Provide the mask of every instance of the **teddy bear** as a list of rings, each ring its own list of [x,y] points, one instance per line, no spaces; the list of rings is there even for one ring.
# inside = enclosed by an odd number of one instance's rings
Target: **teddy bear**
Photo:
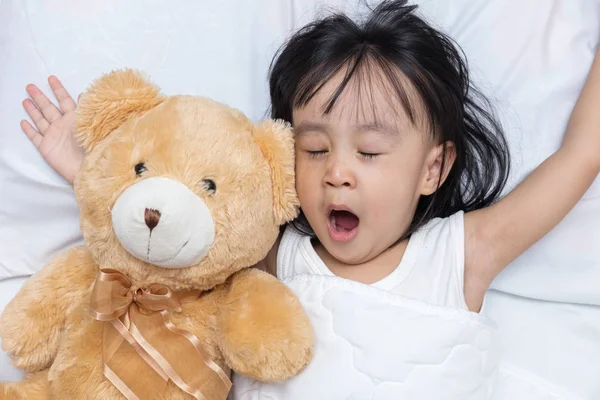
[[[289,123],[268,119],[257,124],[229,106],[201,96],[166,96],[138,70],[125,69],[112,71],[95,80],[80,97],[76,120],[77,137],[87,156],[75,180],[74,190],[79,207],[84,244],[57,256],[38,273],[31,277],[1,314],[0,333],[3,349],[12,357],[14,365],[29,372],[22,382],[0,383],[1,399],[199,399],[216,400],[228,397],[231,371],[263,381],[281,381],[300,373],[311,360],[314,336],[310,321],[291,289],[258,267],[276,241],[282,225],[294,219],[299,211],[295,190],[293,137]]]

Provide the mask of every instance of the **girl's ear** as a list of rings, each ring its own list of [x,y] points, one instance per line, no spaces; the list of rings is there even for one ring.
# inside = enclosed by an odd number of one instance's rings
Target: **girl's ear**
[[[295,189],[295,164],[294,143],[292,129],[289,124],[279,120],[266,120],[255,126],[252,133],[271,169],[271,179],[273,194],[273,211],[275,220],[277,224],[281,225],[292,220],[297,216],[299,204]]]
[[[434,146],[427,155],[425,167],[425,173],[421,187],[421,195],[431,195],[444,183],[456,159],[456,149],[453,143],[448,141],[444,143]]]
[[[130,69],[117,70],[104,75],[92,83],[88,90],[81,94],[78,99],[78,105],[75,126],[76,136],[86,153],[90,152],[94,146],[105,138],[130,118],[141,115],[164,101],[164,97],[159,95],[159,89],[144,78],[140,73]]]

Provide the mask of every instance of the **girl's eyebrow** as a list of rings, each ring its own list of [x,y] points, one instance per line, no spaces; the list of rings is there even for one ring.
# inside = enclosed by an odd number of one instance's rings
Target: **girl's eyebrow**
[[[371,122],[373,123],[361,124],[357,125],[356,128],[357,131],[362,132],[372,131],[383,134],[387,136],[396,136],[398,133],[398,129],[392,126],[378,122]]]
[[[302,121],[298,126],[294,127],[294,131],[296,135],[300,135],[304,134],[308,132],[318,132],[325,133],[328,131],[328,127],[326,124],[310,121]]]
[[[353,127],[354,131],[359,133],[374,132],[387,136],[398,136],[398,129],[390,125],[379,122],[369,122],[371,123],[358,124]],[[316,133],[327,133],[329,130],[329,124],[311,121],[303,121],[296,127],[293,128],[296,135],[301,135],[309,133],[307,132]]]

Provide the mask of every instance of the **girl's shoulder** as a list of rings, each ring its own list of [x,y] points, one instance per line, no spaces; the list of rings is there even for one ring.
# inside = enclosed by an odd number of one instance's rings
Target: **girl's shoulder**
[[[459,211],[447,217],[437,217],[432,219],[419,228],[416,233],[429,237],[431,240],[448,238],[457,236],[460,237],[464,237],[464,218],[465,214],[464,211]]]
[[[429,221],[415,232],[411,238],[409,244],[413,248],[415,263],[419,264],[419,269],[423,271],[428,270],[430,274],[448,277],[448,274],[453,275],[457,275],[461,280],[464,273],[465,245],[464,212],[460,211],[447,217],[439,218],[435,218]]]

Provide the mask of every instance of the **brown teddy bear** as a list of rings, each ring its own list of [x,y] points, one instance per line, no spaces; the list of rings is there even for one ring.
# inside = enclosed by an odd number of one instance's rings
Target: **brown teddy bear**
[[[294,294],[274,277],[251,267],[263,259],[277,238],[280,225],[295,218],[298,209],[294,185],[293,137],[290,128],[282,122],[269,120],[254,125],[242,113],[209,99],[192,96],[166,96],[134,70],[120,70],[100,77],[80,99],[76,129],[87,156],[74,184],[85,244],[60,255],[31,278],[6,308],[0,320],[0,333],[4,350],[11,355],[16,366],[30,372],[22,382],[0,384],[0,399],[225,399],[230,390],[230,370],[261,380],[279,381],[298,374],[310,361],[314,339],[311,324]]]

